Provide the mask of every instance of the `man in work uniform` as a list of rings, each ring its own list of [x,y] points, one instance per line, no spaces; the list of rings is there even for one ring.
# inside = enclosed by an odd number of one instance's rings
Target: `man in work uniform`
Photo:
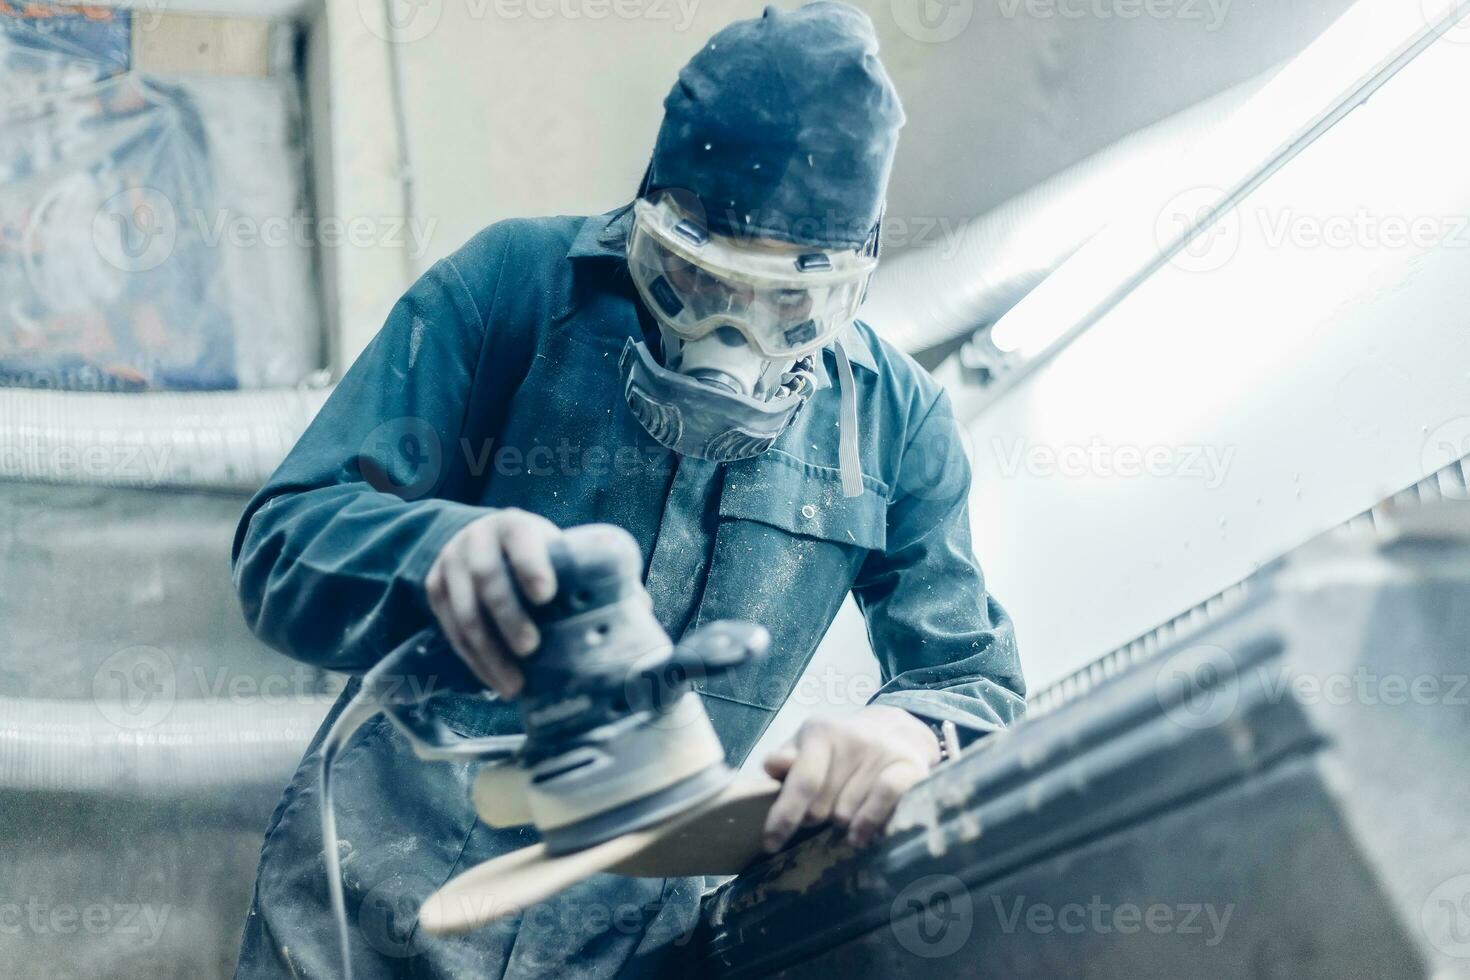
[[[411,287],[272,479],[249,504],[234,542],[235,581],[250,625],[266,642],[306,663],[358,675],[425,626],[438,623],[457,652],[504,699],[440,698],[434,710],[451,730],[470,737],[517,732],[518,663],[539,641],[511,582],[533,603],[555,593],[545,543],[567,527],[602,521],[627,529],[641,546],[654,613],[673,638],[718,618],[756,621],[771,631],[771,654],[759,664],[700,686],[731,763],[740,764],[786,699],[849,591],[864,613],[884,683],[870,704],[845,720],[809,724],[765,765],[784,785],[765,827],[767,848],[778,849],[800,825],[834,820],[862,845],[884,825],[900,794],[941,757],[935,729],[953,721],[966,742],[1011,724],[1022,710],[1024,690],[1010,620],[987,592],[969,540],[968,471],[946,395],[922,369],[853,317],[872,269],[884,193],[903,116],[865,15],[837,3],[819,3],[734,24],[717,34],[679,74],[639,199],[606,215],[497,222]],[[460,871],[535,840],[531,828],[492,829],[475,819],[469,765],[419,762],[394,726],[376,718],[338,756],[335,787],[342,873],[358,977],[640,976],[655,972],[697,919],[702,880],[596,877],[523,914],[460,938],[433,938],[415,929],[418,904]],[[268,826],[238,977],[339,977],[319,829],[318,736]]]

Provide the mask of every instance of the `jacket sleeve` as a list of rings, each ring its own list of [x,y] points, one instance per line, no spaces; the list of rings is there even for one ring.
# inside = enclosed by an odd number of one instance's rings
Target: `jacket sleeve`
[[[234,583],[250,628],[267,644],[303,662],[335,670],[361,672],[432,620],[422,582],[441,548],[460,528],[489,510],[437,497],[460,441],[485,331],[481,310],[490,310],[504,250],[491,230],[456,256],[434,265],[396,304],[383,328],[351,367],[277,471],[249,503],[237,528],[232,553]],[[473,293],[459,270],[479,271]]]
[[[1024,711],[1025,688],[1011,619],[989,592],[971,547],[968,506],[971,472],[947,395],[940,392],[917,428],[910,433],[900,464],[899,486],[888,508],[887,548],[866,558],[853,591],[865,618],[884,684],[870,703],[898,706],[931,722],[954,721],[964,743],[1014,723]]]

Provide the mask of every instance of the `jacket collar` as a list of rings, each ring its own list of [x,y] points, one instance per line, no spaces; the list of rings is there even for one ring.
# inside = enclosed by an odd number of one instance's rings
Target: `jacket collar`
[[[600,258],[625,259],[627,238],[633,222],[633,209],[631,202],[609,212],[585,218],[567,253],[567,259],[593,259]],[[875,357],[866,339],[859,333],[854,325],[850,325],[841,333],[840,338],[852,364],[877,375],[878,371]],[[818,390],[831,387],[831,380],[827,361],[835,365],[835,353],[828,347],[816,363]]]
[[[852,324],[838,336],[854,368],[862,368],[876,375],[879,373],[874,356],[867,342]],[[836,355],[832,347],[822,349],[822,357],[815,362],[816,372],[816,389],[821,390],[832,386],[831,376],[836,366]]]
[[[633,209],[631,202],[612,211],[586,218],[574,239],[566,256],[570,259],[603,258],[625,258],[626,241],[633,222]]]

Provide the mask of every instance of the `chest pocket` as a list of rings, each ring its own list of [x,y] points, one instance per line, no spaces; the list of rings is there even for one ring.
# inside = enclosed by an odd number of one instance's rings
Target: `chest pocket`
[[[742,619],[764,625],[772,635],[771,655],[759,666],[718,677],[696,686],[707,694],[774,711],[782,705],[843,602],[867,553],[884,549],[886,541],[887,487],[867,477],[863,495],[844,498],[837,469],[813,465],[774,449],[758,457],[728,465],[725,475],[713,559],[697,622],[705,623],[720,619]]]
[[[776,449],[760,456],[728,466],[719,512],[722,520],[734,519],[758,522],[791,534],[880,552],[886,544],[886,502],[888,487],[866,476],[864,494],[851,498],[843,496],[840,472],[834,468],[809,464]]]

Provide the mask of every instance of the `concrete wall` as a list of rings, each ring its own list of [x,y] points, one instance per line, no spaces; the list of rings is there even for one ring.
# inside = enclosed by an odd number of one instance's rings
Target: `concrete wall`
[[[892,240],[898,245],[933,245],[958,224],[1131,131],[1268,68],[1297,51],[1348,5],[1347,0],[1152,0],[1158,16],[1134,16],[1135,0],[862,0],[879,31],[884,59],[909,112],[891,191]],[[423,220],[433,236],[419,267],[452,250],[485,224],[509,216],[600,212],[632,196],[648,157],[661,115],[661,102],[680,66],[715,29],[763,8],[759,0],[437,0],[411,8],[397,0],[404,17],[398,24],[415,173]],[[394,176],[392,126],[383,80],[388,61],[373,47],[382,28],[376,1],[329,0],[328,13],[345,84],[334,87],[335,117],[351,134],[336,141],[348,151],[336,164],[338,183]],[[340,364],[347,361],[378,328],[396,280],[375,264],[366,281],[345,291],[360,300],[343,308]],[[341,202],[345,213],[379,214],[391,201]],[[935,15],[927,27],[919,11]]]

